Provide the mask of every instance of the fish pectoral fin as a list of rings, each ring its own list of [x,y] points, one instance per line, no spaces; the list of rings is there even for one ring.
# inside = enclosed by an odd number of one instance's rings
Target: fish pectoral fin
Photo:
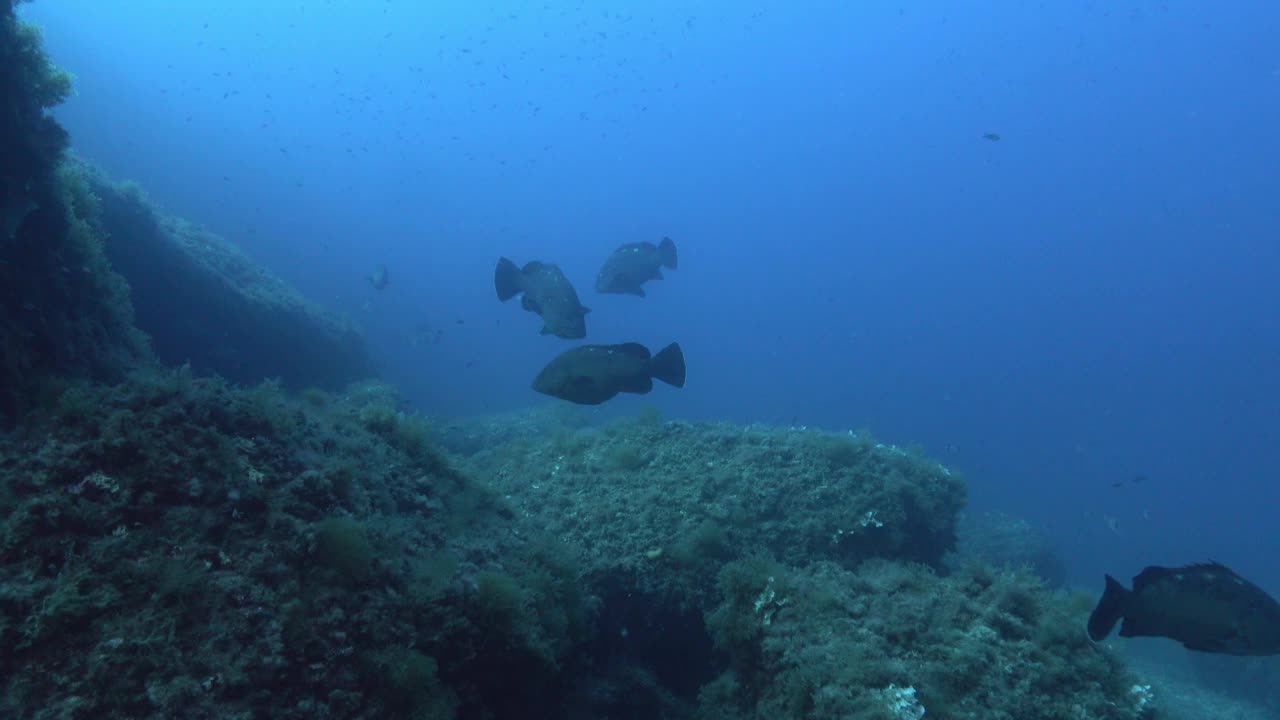
[[[625,291],[629,294],[632,294],[642,298],[647,296],[642,287],[637,285],[632,288],[629,288]]]
[[[623,392],[638,394],[646,394],[652,391],[653,387],[652,379],[646,375],[638,375],[627,379],[620,385],[619,389]]]
[[[542,310],[538,302],[532,299],[527,294],[522,297],[521,305],[523,309],[539,314],[541,314]]]
[[[544,324],[540,331],[540,335],[547,335],[554,334],[554,332],[548,325]]]
[[[1190,640],[1181,642],[1186,649],[1200,652],[1215,653],[1223,653],[1227,651],[1224,643],[1215,639],[1207,640]]]

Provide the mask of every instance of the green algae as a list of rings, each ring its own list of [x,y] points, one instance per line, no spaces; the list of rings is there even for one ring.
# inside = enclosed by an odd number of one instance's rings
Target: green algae
[[[504,418],[439,424],[439,437],[492,438],[490,448],[458,461],[465,472],[490,479],[519,515],[530,517],[577,552],[588,589],[605,601],[597,632],[625,631],[635,665],[658,667],[677,663],[696,679],[695,691],[664,706],[645,684],[630,689],[676,716],[704,718],[893,718],[906,697],[939,718],[1154,718],[1155,705],[1139,706],[1130,692],[1136,681],[1116,656],[1089,643],[1080,630],[1091,600],[1051,590],[1020,568],[997,569],[978,558],[952,561],[965,494],[962,477],[917,451],[885,445],[864,434],[628,418],[600,428],[564,427],[554,416],[531,413]],[[697,629],[678,650],[645,644],[645,633],[666,636],[668,626],[689,625],[689,607],[698,608]],[[617,461],[641,452],[645,462]]]
[[[16,19],[10,2],[0,6],[0,125],[0,424],[13,422],[29,408],[46,400],[45,384],[66,375],[117,381],[131,366],[150,357],[145,339],[135,328],[126,283],[107,265],[103,245],[106,234],[101,223],[101,208],[79,173],[63,161],[70,138],[48,112],[70,93],[71,77],[50,62],[37,29]]]
[[[617,715],[636,708],[673,718],[777,718],[883,717],[908,688],[933,717],[1154,717],[1154,709],[1126,705],[1134,679],[1115,655],[1086,641],[1079,630],[1090,599],[1051,591],[1028,573],[997,569],[980,561],[945,563],[964,496],[960,479],[928,458],[858,438],[856,459],[833,466],[823,436],[787,429],[629,420],[601,428],[576,428],[580,453],[566,458],[555,422],[526,417],[475,422],[468,431],[397,412],[368,424],[368,406],[396,405],[388,387],[364,382],[320,405],[268,383],[245,391],[181,370],[139,374],[120,386],[74,384],[0,443],[0,497],[8,511],[0,531],[0,665],[7,717],[55,717],[54,712],[161,718],[191,708],[222,716],[333,717],[552,717]],[[503,439],[464,459],[419,438],[397,441],[396,426],[409,421],[450,437]],[[611,454],[623,446],[643,447],[650,461],[621,467]]]
[[[464,713],[543,695],[582,631],[586,616],[572,563],[529,532],[526,540],[501,530],[511,521],[491,494],[461,475],[435,450],[428,456],[399,446],[358,423],[362,398],[333,401],[322,414],[270,384],[245,391],[180,370],[140,374],[118,387],[83,384],[67,387],[67,400],[36,411],[0,444],[0,487],[8,512],[0,523],[0,711],[5,717],[51,717],[74,696],[78,711],[100,717],[164,717],[196,710],[218,716],[313,717],[321,711],[345,718],[410,710],[419,717],[447,717],[455,705]],[[424,677],[428,661],[436,662],[441,693],[406,694],[404,678]],[[497,623],[492,614],[492,577],[507,578],[505,606],[518,610]],[[331,476],[343,476],[345,513],[335,514]]]

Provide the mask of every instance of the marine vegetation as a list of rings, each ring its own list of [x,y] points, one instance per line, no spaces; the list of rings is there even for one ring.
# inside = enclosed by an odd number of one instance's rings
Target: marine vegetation
[[[360,337],[352,327],[322,312],[220,237],[158,212],[136,185],[112,183],[85,162],[66,156],[67,135],[48,112],[69,94],[71,77],[48,62],[38,30],[15,19],[10,1],[0,6],[0,160],[0,424],[11,422],[43,397],[42,382],[57,374],[117,381],[132,367],[157,359],[172,365],[190,361],[195,369],[246,382],[279,376],[292,386],[320,385],[334,389],[373,373]]]
[[[39,400],[42,380],[55,373],[70,373],[102,379],[120,379],[127,367],[149,357],[144,337],[135,330],[127,286],[109,267],[104,256],[100,206],[81,178],[61,164],[68,142],[67,134],[47,112],[70,93],[71,76],[49,63],[38,30],[15,19],[12,0],[0,4],[0,142],[0,425],[6,424]]]
[[[1152,718],[1153,708],[1115,657],[1095,649],[1080,631],[1081,603],[1047,593],[1034,578],[1021,574],[994,571],[979,565],[947,578],[922,565],[877,558],[850,570],[828,561],[766,574],[749,560],[734,562],[720,572],[723,601],[708,619],[718,647],[729,653],[732,667],[701,691],[699,701],[703,718],[863,718],[882,720],[923,717],[1022,720],[1029,718]]]
[[[966,512],[961,517],[958,532],[956,555],[952,560],[952,564],[959,566],[969,562],[983,562],[998,568],[1013,570],[1025,569],[1035,574],[1052,587],[1063,587],[1066,583],[1067,573],[1064,560],[1049,540],[1045,530],[1022,519],[995,512],[974,513]]]
[[[34,412],[0,449],[0,717],[150,717],[520,717],[524,709],[552,704],[573,662],[570,653],[589,618],[570,555],[531,528],[512,533],[513,516],[495,495],[459,474],[434,448],[409,448],[403,427],[420,421],[401,413],[388,424],[368,425],[365,409],[388,402],[388,390],[376,383],[355,387],[320,413],[269,384],[244,391],[182,370],[139,375],[116,387],[69,384],[55,404]]]
[[[652,415],[600,428],[575,427],[569,444],[552,423],[519,418],[477,425],[507,439],[463,459],[431,445],[424,421],[401,410],[391,389],[374,382],[355,385],[339,396],[292,398],[270,383],[245,391],[181,370],[136,375],[117,387],[70,382],[50,406],[33,412],[0,447],[0,714],[6,717],[565,717],[779,718],[894,717],[888,707],[927,707],[931,717],[1030,717],[1149,717],[1154,706],[1102,714],[1102,707],[1135,707],[1131,678],[1107,650],[1090,644],[1080,631],[1089,604],[1052,593],[1030,577],[974,564],[950,576],[941,574],[965,493],[962,480],[928,459],[858,436],[662,421]],[[834,469],[829,451],[836,441],[846,444]]]
[[[573,548],[589,593],[601,599],[591,650],[595,664],[646,669],[645,682],[628,681],[628,699],[677,718],[775,718],[945,718],[1153,718],[1158,708],[1150,693],[1134,693],[1137,680],[1109,650],[1090,643],[1082,630],[1092,599],[1052,590],[1025,571],[996,569],[978,560],[953,569],[944,559],[951,554],[966,490],[960,476],[920,454],[877,442],[865,434],[627,419],[599,428],[562,428],[554,416],[521,415],[467,423],[455,420],[441,438],[494,434],[490,448],[457,462],[477,477],[489,477],[520,517],[528,517]]]
[[[315,386],[336,390],[375,373],[360,333],[348,322],[325,311],[221,237],[194,224],[163,213],[135,183],[115,183],[85,162],[68,163],[70,170],[83,178],[99,202],[101,223],[109,236],[103,247],[112,268],[127,280],[139,328],[148,334],[159,361],[172,366],[187,363],[198,373],[216,373],[232,381],[250,384],[275,376],[292,389]]]

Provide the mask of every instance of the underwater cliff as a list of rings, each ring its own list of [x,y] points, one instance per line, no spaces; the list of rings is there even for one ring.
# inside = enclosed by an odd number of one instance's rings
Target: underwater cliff
[[[224,239],[185,220],[165,215],[150,202],[141,188],[130,183],[114,183],[83,163],[74,163],[98,201],[102,226],[109,232],[104,247],[110,266],[127,280],[138,327],[149,336],[157,360],[172,366],[187,363],[198,373],[215,373],[235,382],[256,383],[265,378],[278,378],[292,389],[315,387],[336,390],[355,380],[376,375],[358,329],[318,307]]]
[[[196,370],[251,384],[273,376],[296,388],[315,386],[335,389],[375,373],[357,329],[318,308],[226,241],[190,223],[160,214],[136,185],[113,183],[85,162],[67,157],[68,135],[48,113],[70,93],[71,77],[51,63],[42,46],[38,29],[18,21],[7,2],[0,23],[0,92],[5,110],[0,116],[0,315],[0,418],[12,419],[31,407],[48,377],[71,375],[118,381],[131,366],[156,361],[172,366],[188,363]]]
[[[105,380],[120,379],[127,368],[151,358],[144,336],[135,329],[126,283],[108,266],[103,247],[104,234],[93,198],[84,182],[62,163],[69,140],[65,131],[47,113],[71,92],[71,76],[53,65],[44,52],[38,30],[15,19],[12,0],[0,4],[0,164],[0,424],[12,419],[39,401],[41,383],[54,374],[68,374]]]

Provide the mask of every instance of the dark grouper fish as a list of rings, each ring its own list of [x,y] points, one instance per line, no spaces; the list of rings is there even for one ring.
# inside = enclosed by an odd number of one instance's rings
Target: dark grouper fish
[[[520,268],[506,258],[500,258],[495,271],[495,286],[499,300],[505,302],[517,294],[523,293],[521,307],[540,316],[545,322],[540,334],[553,334],[561,338],[574,339],[583,338],[586,334],[584,315],[591,310],[581,305],[575,289],[555,264],[532,261]]]
[[[1123,637],[1164,637],[1179,641],[1190,650],[1235,655],[1280,655],[1280,604],[1260,588],[1218,563],[1204,563],[1177,568],[1147,567],[1133,580],[1133,591],[1128,590],[1108,574],[1104,594],[1087,622],[1091,640],[1100,641],[1108,635],[1118,620],[1124,619],[1119,634]]]
[[[600,404],[614,397],[620,392],[646,394],[652,390],[654,378],[679,388],[684,386],[686,372],[683,354],[678,344],[672,343],[651,357],[648,348],[636,343],[625,343],[616,345],[586,345],[566,351],[552,360],[533,381],[532,388],[538,392],[580,404]]]
[[[598,274],[596,282],[596,291],[602,293],[631,294],[644,297],[645,293],[641,286],[645,281],[664,278],[661,272],[662,266],[672,269],[677,269],[677,252],[674,242],[669,238],[664,237],[658,245],[648,242],[634,243],[621,246],[611,254]]]

